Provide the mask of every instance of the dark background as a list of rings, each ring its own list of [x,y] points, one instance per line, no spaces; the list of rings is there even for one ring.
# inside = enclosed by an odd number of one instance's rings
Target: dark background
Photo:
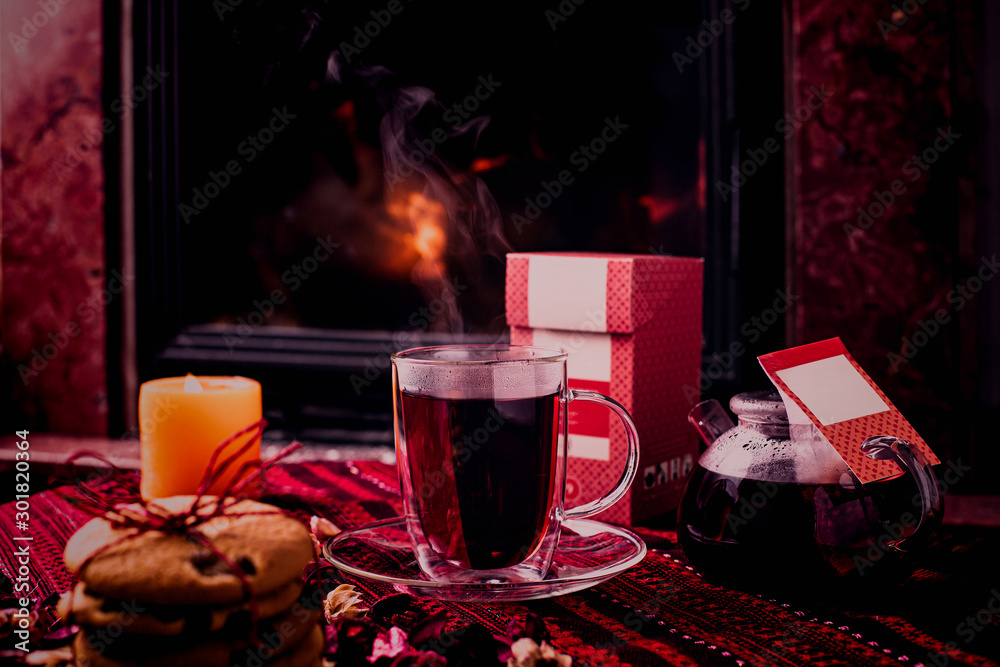
[[[716,1],[662,8],[589,0],[552,31],[544,13],[559,6],[516,4],[496,8],[409,4],[361,52],[357,62],[393,71],[373,87],[372,71],[347,71],[336,85],[327,79],[327,58],[380,8],[245,0],[220,19],[211,3],[141,2],[129,5],[91,0],[69,4],[27,45],[24,57],[3,56],[2,368],[9,398],[0,416],[12,430],[119,437],[135,427],[135,394],[142,379],[186,372],[252,374],[271,388],[264,401],[277,439],[297,437],[317,443],[386,442],[387,350],[462,336],[502,337],[500,239],[469,204],[479,178],[491,191],[507,242],[515,249],[595,249],[702,254],[706,259],[704,395],[722,398],[764,385],[756,355],[837,335],[944,459],[974,463],[974,489],[992,490],[997,459],[993,422],[1000,406],[1000,291],[992,280],[959,312],[946,299],[998,251],[998,50],[996,5],[975,0],[923,4],[910,16],[889,2],[801,0],[739,4]],[[471,286],[457,302],[464,315],[411,326],[410,317],[434,297],[436,284],[384,185],[380,122],[404,95],[424,88],[446,106],[462,99],[489,73],[503,84],[479,109],[491,119],[481,133],[451,138],[437,150],[432,173],[445,178],[427,192],[461,204],[446,221],[449,247],[435,268]],[[542,216],[518,234],[510,221],[613,112],[630,127]],[[177,209],[232,157],[243,137],[265,125],[279,102],[298,118],[188,226]],[[866,230],[845,231],[902,173],[901,166],[949,125],[963,137]],[[776,133],[776,123],[802,109],[816,87],[832,93],[733,196],[723,199],[715,185]],[[172,74],[133,111],[134,137],[112,109],[130,65],[137,83],[148,65]],[[280,279],[284,271],[310,257],[321,229],[342,246],[294,292]],[[671,57],[728,8],[738,16],[680,74]],[[17,371],[72,321],[85,326],[37,377],[24,384]],[[136,274],[129,291],[112,299],[94,321],[80,322],[77,306],[101,295],[116,271]],[[51,169],[106,117],[116,125],[62,180]],[[900,365],[892,362],[942,306],[952,320]],[[790,313],[750,336],[743,327],[765,314],[781,291],[797,298]],[[429,104],[406,125],[417,137],[434,130],[442,109]],[[289,299],[263,319],[253,304],[277,288],[287,288]],[[3,3],[4,18],[16,23],[35,3]],[[468,238],[456,234],[451,219],[475,223]],[[358,393],[349,378],[374,373],[373,382]],[[408,197],[427,187],[418,179],[398,189]],[[748,347],[744,355],[725,356],[733,343]],[[263,326],[239,328],[255,315]]]

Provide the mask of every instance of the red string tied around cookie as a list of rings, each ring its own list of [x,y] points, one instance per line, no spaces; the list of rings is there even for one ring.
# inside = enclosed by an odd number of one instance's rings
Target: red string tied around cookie
[[[212,543],[197,527],[216,517],[273,514],[274,512],[227,512],[230,508],[242,499],[239,495],[258,479],[263,479],[266,470],[301,447],[300,443],[292,443],[267,461],[257,460],[245,462],[228,481],[215,502],[204,502],[210,488],[221,479],[227,470],[260,439],[267,424],[266,420],[261,420],[234,433],[217,446],[211,456],[190,508],[186,511],[174,513],[156,504],[155,499],[148,501],[138,496],[127,501],[116,499],[76,478],[77,482],[72,488],[76,494],[59,489],[55,490],[61,497],[92,516],[103,518],[117,528],[135,531],[91,553],[79,568],[81,572],[93,558],[137,534],[152,531],[183,536],[205,548],[218,558],[240,582],[250,607],[254,643],[257,643],[256,628],[259,618],[256,598],[250,579],[240,566]],[[100,455],[92,452],[82,451],[74,454],[67,460],[71,475],[75,472],[79,458],[93,458],[110,466],[110,476],[105,481],[120,482],[130,478],[126,473]],[[250,432],[253,436],[235,451],[223,458],[225,450],[236,441]]]

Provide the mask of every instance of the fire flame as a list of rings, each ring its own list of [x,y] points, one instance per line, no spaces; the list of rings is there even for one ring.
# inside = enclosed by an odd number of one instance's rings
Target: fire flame
[[[414,271],[416,278],[423,280],[443,280],[446,269],[443,259],[447,244],[446,224],[447,220],[447,212],[443,204],[417,192],[411,192],[403,198],[392,202],[388,206],[389,213],[398,220],[410,223],[413,231],[405,236],[406,245],[412,248],[418,256]]]
[[[678,199],[674,199],[653,194],[648,194],[640,197],[638,200],[639,205],[647,209],[651,224],[658,225],[662,223],[682,208],[683,201]]]
[[[487,172],[500,167],[507,163],[513,157],[505,154],[495,157],[482,157],[474,159],[470,166],[470,171],[475,174]]]

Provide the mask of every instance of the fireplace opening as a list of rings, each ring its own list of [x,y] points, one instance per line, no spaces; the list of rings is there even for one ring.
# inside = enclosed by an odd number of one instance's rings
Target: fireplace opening
[[[496,9],[449,2],[426,6],[401,0],[382,6],[339,8],[319,2],[183,3],[151,0],[136,8],[136,72],[160,65],[170,76],[137,120],[138,248],[144,288],[140,304],[140,371],[143,378],[178,373],[240,373],[262,380],[272,437],[317,442],[389,442],[388,354],[426,342],[503,339],[504,254],[509,251],[578,250],[689,255],[709,257],[705,305],[705,357],[708,364],[736,334],[745,307],[782,284],[780,262],[772,261],[783,246],[780,157],[740,195],[723,201],[708,189],[724,174],[735,148],[759,131],[753,119],[781,116],[781,10],[741,9],[727,2],[644,4],[507,3]],[[758,208],[753,234],[740,235],[740,212],[756,199],[772,203]],[[713,389],[721,395],[740,379],[745,367],[742,360],[726,369]],[[721,31],[711,29],[725,10],[738,18]],[[749,270],[764,278],[745,290],[740,276]],[[754,49],[739,40],[742,31],[754,31]],[[761,33],[774,36],[771,49],[759,47]],[[765,263],[752,248],[775,248]],[[780,324],[760,344],[783,337]]]

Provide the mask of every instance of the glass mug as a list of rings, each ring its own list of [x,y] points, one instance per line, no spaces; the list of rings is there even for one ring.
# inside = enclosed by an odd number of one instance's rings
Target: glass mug
[[[623,406],[601,393],[567,389],[566,351],[517,345],[458,345],[412,349],[392,355],[395,442],[406,526],[420,568],[431,580],[456,583],[517,583],[543,580],[553,559],[563,521],[590,516],[609,508],[624,495],[638,470],[638,435],[633,421]],[[572,509],[564,510],[568,403],[573,400],[593,401],[609,407],[622,420],[629,440],[625,468],[616,486],[603,497]]]

